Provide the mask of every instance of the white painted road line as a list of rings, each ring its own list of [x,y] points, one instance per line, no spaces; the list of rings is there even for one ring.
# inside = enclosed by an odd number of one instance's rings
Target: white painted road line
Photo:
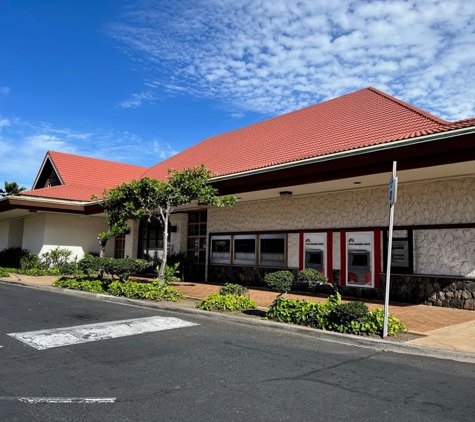
[[[171,317],[160,317],[139,318],[135,319],[115,321],[77,326],[69,327],[17,333],[10,333],[8,335],[33,347],[38,350],[43,350],[51,348],[109,339],[173,329],[195,326],[200,325],[194,323]]]
[[[48,403],[53,404],[59,404],[88,403],[114,403],[116,399],[112,397],[106,398],[93,398],[85,397],[81,398],[55,397],[48,398],[46,397],[17,397],[16,399],[20,401],[25,403],[36,404]]]
[[[24,403],[35,404],[65,404],[88,403],[114,403],[117,398],[113,397],[94,398],[90,397],[20,397],[0,396],[0,401],[19,401]]]

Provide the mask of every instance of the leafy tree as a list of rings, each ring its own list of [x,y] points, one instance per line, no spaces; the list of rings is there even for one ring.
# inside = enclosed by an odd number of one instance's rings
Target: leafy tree
[[[226,205],[230,206],[234,204],[236,200],[235,196],[218,197],[218,191],[208,183],[213,174],[203,165],[198,167],[187,168],[180,172],[175,170],[169,170],[168,177],[165,181],[159,181],[155,179],[145,178],[122,184],[104,193],[103,204],[110,230],[99,234],[99,240],[103,242],[112,237],[128,231],[127,220],[134,220],[158,218],[163,226],[163,255],[158,274],[159,279],[164,283],[168,248],[168,228],[170,216],[178,206],[189,204],[193,201],[221,207]]]
[[[0,195],[3,197],[11,196],[12,195],[16,195],[23,191],[25,191],[27,188],[23,186],[20,187],[17,182],[12,182],[4,181],[4,189],[0,189]]]

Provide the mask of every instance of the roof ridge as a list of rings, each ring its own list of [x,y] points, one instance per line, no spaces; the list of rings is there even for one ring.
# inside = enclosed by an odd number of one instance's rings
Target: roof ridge
[[[367,89],[381,96],[386,99],[406,108],[413,112],[414,112],[427,119],[434,121],[435,123],[445,125],[453,123],[440,118],[419,108],[390,95],[373,87],[367,87]]]

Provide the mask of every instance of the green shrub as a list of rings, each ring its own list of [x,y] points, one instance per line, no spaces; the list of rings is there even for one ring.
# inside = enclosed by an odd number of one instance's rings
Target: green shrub
[[[131,274],[140,272],[149,266],[149,264],[147,261],[140,259],[127,258],[117,259],[109,258],[105,264],[104,269],[106,273],[113,277],[118,277],[120,281],[127,281]]]
[[[0,251],[0,267],[20,268],[20,264],[21,258],[29,253],[29,251],[20,247],[10,247],[4,249]]]
[[[382,335],[383,331],[384,310],[380,309],[369,311],[366,305],[361,302],[352,302],[345,304],[341,304],[341,296],[337,294],[329,297],[325,303],[316,303],[305,300],[293,299],[289,299],[282,297],[278,297],[270,307],[265,318],[281,322],[291,323],[321,329],[361,335]],[[394,336],[406,331],[406,325],[393,316],[389,315],[388,322],[388,336]]]
[[[151,265],[146,261],[141,259],[125,258],[120,259],[95,257],[88,253],[84,258],[79,261],[78,266],[81,271],[88,275],[97,274],[107,274],[113,278],[117,278],[121,281],[127,281],[131,274],[140,272]]]
[[[225,295],[244,296],[249,296],[249,291],[247,287],[238,284],[232,283],[227,283],[222,287],[220,288],[219,293],[221,295]]]
[[[41,269],[41,263],[39,258],[37,254],[34,254],[28,253],[21,258],[20,263],[20,268],[23,270],[37,269]]]
[[[179,277],[180,273],[179,266],[180,268],[180,262],[173,263],[175,264],[165,266],[164,277],[165,275],[165,283],[163,283],[167,286],[172,283],[181,282],[181,278]]]
[[[158,301],[162,300],[173,301],[175,302],[184,299],[184,295],[177,290],[169,286],[164,286],[157,283],[140,283],[129,281],[124,283],[116,281],[109,284],[108,289],[108,293],[117,296],[124,296],[133,299],[146,299]]]
[[[208,311],[215,311],[226,312],[241,311],[249,309],[253,309],[257,307],[254,301],[252,301],[249,297],[243,296],[236,296],[231,294],[223,295],[217,293],[213,293],[208,296],[204,298],[196,303],[195,308]]]
[[[161,286],[155,283],[138,283],[129,281],[124,283],[119,281],[110,282],[105,280],[92,279],[88,277],[73,279],[62,277],[53,284],[57,287],[100,293],[107,293],[116,296],[124,296],[133,299],[146,299],[158,301],[162,300],[173,301],[175,302],[184,299],[184,295],[176,289],[166,286]]]
[[[159,296],[155,299],[153,300],[164,300],[168,301],[177,302],[184,299],[186,297],[181,292],[174,288],[169,286],[162,286],[158,291]]]
[[[307,268],[298,272],[297,276],[297,280],[307,284],[311,287],[324,283],[328,283],[328,278],[323,274],[319,271],[311,268]]]
[[[337,305],[332,309],[328,318],[331,326],[330,330],[346,333],[353,333],[358,334],[360,330],[355,330],[355,324],[353,323],[359,322],[368,314],[369,310],[366,304],[360,301],[351,302]]]
[[[54,268],[58,268],[72,261],[73,261],[72,256],[72,251],[65,248],[57,247],[42,254],[40,258],[42,268],[45,269]]]
[[[280,295],[285,295],[291,288],[294,281],[294,276],[291,271],[285,270],[275,272],[266,274],[264,280],[271,290],[276,291],[280,293]]]
[[[85,254],[84,258],[79,261],[78,264],[78,268],[82,271],[87,275],[97,274],[100,270],[100,258],[89,253]]]
[[[4,268],[0,268],[0,277],[9,277],[10,275],[10,271],[8,271],[8,270]]]
[[[368,312],[366,316],[359,322],[353,323],[355,330],[359,330],[360,333],[371,335],[381,335],[381,337],[383,333],[384,315],[384,310],[379,308],[372,311]],[[397,318],[389,314],[388,317],[388,336],[396,336],[401,333],[406,332],[407,326]]]
[[[20,275],[41,276],[49,276],[60,275],[60,272],[58,268],[47,269],[49,270],[34,268],[25,270],[18,268],[10,268],[6,267],[8,268],[3,268],[3,270],[11,274],[12,273]]]
[[[119,281],[113,281],[108,285],[107,290],[108,293],[115,296],[122,296],[123,294],[122,286],[125,284]]]
[[[97,293],[106,293],[107,284],[100,280],[94,279],[82,278],[84,279],[72,279],[62,277],[55,281],[54,286],[57,287],[90,292]]]
[[[341,296],[339,294],[330,296],[325,303],[319,303],[306,300],[294,299],[288,299],[284,297],[278,297],[269,308],[265,318],[280,322],[284,322],[307,326],[320,329],[328,329],[330,325],[329,320],[329,316],[332,310],[341,303]]]

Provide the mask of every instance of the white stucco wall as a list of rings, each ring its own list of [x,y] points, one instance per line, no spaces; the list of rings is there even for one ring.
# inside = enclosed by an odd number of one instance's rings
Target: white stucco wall
[[[38,254],[42,252],[42,248],[44,244],[45,238],[46,214],[40,213],[32,213],[32,215],[25,218],[24,224],[23,239],[23,248],[25,248],[31,253]]]
[[[177,231],[170,234],[170,242],[173,246],[173,252],[176,253],[187,250],[187,231],[188,215],[185,213],[178,213],[171,216],[171,224],[177,227]]]
[[[10,221],[10,225],[8,243],[8,247],[22,247],[23,238],[24,224],[24,220],[22,217],[21,219],[17,219],[13,220]]]
[[[332,229],[388,226],[387,187],[377,188],[318,194],[282,199],[263,200],[236,204],[232,207],[220,208],[209,208],[208,213],[208,233],[278,230]],[[461,178],[399,185],[395,217],[395,225],[417,225],[475,223],[475,177]],[[414,231],[414,248],[415,272],[427,274],[475,276],[474,229],[456,229]],[[291,238],[289,233],[289,266],[298,265],[299,250],[298,245],[298,238]],[[333,232],[333,269],[340,269],[340,232]]]
[[[45,220],[44,227],[44,241],[39,252],[41,254],[58,247],[68,249],[72,251],[75,258],[80,259],[88,252],[99,252],[100,248],[97,239],[97,234],[107,230],[107,227],[104,218],[100,217],[64,214],[56,214],[50,213],[48,214],[41,214],[38,216],[43,216]],[[107,243],[106,250],[106,256],[113,256],[114,244],[112,240]],[[27,231],[25,225],[25,233]]]
[[[10,221],[0,221],[0,250],[2,250],[8,247],[9,229],[10,225]]]
[[[130,229],[130,233],[125,236],[125,243],[124,258],[136,258],[138,253],[139,233],[140,221],[129,220],[127,223]]]

